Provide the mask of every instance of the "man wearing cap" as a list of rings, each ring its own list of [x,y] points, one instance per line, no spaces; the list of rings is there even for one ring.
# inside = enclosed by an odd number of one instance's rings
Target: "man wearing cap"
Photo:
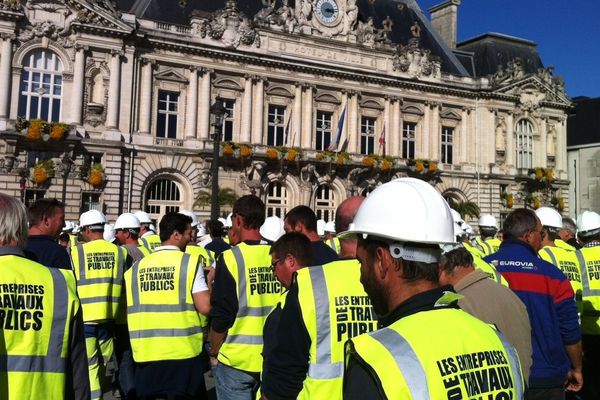
[[[77,291],[82,303],[85,335],[88,358],[90,381],[90,386],[92,393],[92,399],[100,399],[102,395],[102,384],[105,377],[104,369],[113,352],[114,322],[117,315],[122,288],[123,275],[126,265],[127,252],[123,248],[108,242],[103,239],[104,226],[106,222],[105,216],[97,210],[90,210],[82,214],[80,218],[81,233],[85,242],[71,248],[71,258],[77,282]]]
[[[317,231],[317,217],[313,210],[309,207],[304,205],[293,207],[286,215],[284,221],[284,229],[286,233],[293,232],[298,232],[307,236],[311,242],[313,249],[313,258],[315,265],[324,265],[339,258],[337,253],[322,241]]]
[[[295,398],[304,399],[340,399],[342,394],[342,385],[344,350],[345,341],[354,336],[374,330],[376,326],[375,314],[366,293],[360,282],[360,266],[356,258],[356,241],[353,237],[340,240],[342,249],[340,259],[323,265],[312,265],[308,268],[298,269],[291,287],[285,298],[285,304],[281,312],[279,323],[275,327],[275,332],[268,332],[265,328],[265,337],[270,334],[273,344],[271,354],[265,358],[261,390],[264,397],[270,400]],[[342,231],[347,230],[364,198],[357,196],[343,201],[336,211],[336,229]]]
[[[259,230],[265,219],[265,205],[257,196],[247,195],[239,198],[233,206],[232,229],[241,242],[229,250],[223,252],[217,261],[214,282],[211,295],[211,326],[209,335],[211,346],[210,353],[216,384],[217,397],[221,400],[251,398],[259,381],[262,367],[263,328],[266,317],[279,300],[282,286],[275,278],[271,269],[270,245],[262,244]]]
[[[424,181],[404,177],[379,186],[364,201],[346,235],[355,235],[358,239],[357,254],[361,267],[361,281],[380,319],[379,330],[350,339],[347,343],[344,382],[344,399],[463,399],[467,398],[522,399],[524,386],[517,353],[512,345],[492,327],[458,308],[456,304],[459,297],[450,286],[440,287],[438,281],[441,244],[454,242],[453,222],[447,203],[433,187]]]
[[[582,372],[581,334],[573,290],[566,276],[554,265],[539,258],[538,253],[542,246],[544,231],[541,223],[534,210],[524,209],[516,209],[509,214],[504,222],[504,239],[498,252],[486,257],[486,261],[492,263],[507,280],[511,288],[527,307],[532,331],[532,365],[525,399],[564,399],[565,390],[576,392],[580,390],[583,382]]]
[[[154,251],[155,248],[160,246],[161,244],[160,236],[157,234],[153,228],[153,223],[149,216],[146,212],[142,211],[138,211],[133,214],[137,217],[140,223],[140,231],[139,244],[143,246],[150,252]]]
[[[585,211],[577,217],[578,238],[584,243],[582,248],[575,252],[581,266],[583,305],[581,320],[581,327],[583,335],[584,364],[583,368],[585,384],[583,390],[583,399],[595,399],[600,398],[600,373],[598,367],[598,361],[600,357],[600,215],[592,211]]]
[[[492,215],[487,214],[481,216],[478,222],[480,234],[480,236],[475,238],[475,243],[481,252],[486,256],[496,252],[499,248],[502,241],[495,236],[498,232],[498,223],[495,217]]]
[[[29,222],[29,235],[24,250],[26,256],[32,260],[51,268],[58,268],[71,270],[71,262],[68,253],[64,247],[57,243],[57,239],[64,225],[64,204],[55,199],[40,199],[31,205],[27,211]]]
[[[579,312],[581,312],[582,306],[582,291],[581,270],[574,247],[569,250],[564,247],[559,247],[557,244],[560,240],[558,233],[563,227],[562,217],[558,211],[553,208],[547,207],[539,207],[535,212],[539,219],[543,228],[542,247],[538,253],[542,259],[553,264],[563,272],[570,282],[575,295],[575,299]],[[563,242],[565,245],[570,246]]]

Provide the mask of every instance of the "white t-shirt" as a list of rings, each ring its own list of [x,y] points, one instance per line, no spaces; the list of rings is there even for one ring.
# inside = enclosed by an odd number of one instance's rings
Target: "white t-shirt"
[[[192,294],[199,293],[199,292],[208,291],[208,288],[204,274],[203,268],[198,268],[196,274],[194,278],[192,289]],[[165,246],[160,246],[155,249],[154,252],[164,250],[173,250],[182,251],[178,247],[169,245]]]

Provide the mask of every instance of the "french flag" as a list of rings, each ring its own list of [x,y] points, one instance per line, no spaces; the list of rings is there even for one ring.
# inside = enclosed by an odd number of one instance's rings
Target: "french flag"
[[[347,104],[344,108],[339,120],[338,123],[337,131],[335,135],[332,139],[329,145],[326,150],[329,151],[336,151],[339,144],[339,141],[342,135],[345,124],[345,119],[347,107]]]

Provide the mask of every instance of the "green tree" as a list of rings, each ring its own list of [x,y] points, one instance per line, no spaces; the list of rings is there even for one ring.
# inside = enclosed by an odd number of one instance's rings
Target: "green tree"
[[[219,207],[227,205],[232,206],[238,198],[238,197],[232,188],[219,188],[217,200]],[[210,190],[202,190],[198,195],[194,203],[194,207],[205,207],[211,205],[212,198],[212,194]]]
[[[480,209],[478,205],[474,202],[468,201],[453,202],[455,203],[451,206],[460,214],[463,219],[467,216],[475,218],[479,218],[480,214]]]

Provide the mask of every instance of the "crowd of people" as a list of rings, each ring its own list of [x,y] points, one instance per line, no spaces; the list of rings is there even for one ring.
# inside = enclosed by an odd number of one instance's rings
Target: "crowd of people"
[[[147,212],[123,213],[111,225],[101,211],[84,211],[77,224],[65,220],[64,204],[54,199],[40,199],[26,209],[20,200],[0,193],[0,399],[101,399],[108,389],[122,399],[207,399],[205,373],[213,375],[218,400],[283,399],[600,399],[595,361],[600,357],[600,215],[589,210],[581,214],[576,223],[552,208],[514,209],[503,222],[501,230],[495,216],[482,214],[477,225],[479,236],[429,183],[406,177],[379,186],[367,197],[349,197],[336,208],[335,221],[319,221],[312,208],[300,204],[282,217],[266,217],[265,204],[255,195],[240,196],[227,219],[200,221],[192,211],[169,212],[155,226]]]

